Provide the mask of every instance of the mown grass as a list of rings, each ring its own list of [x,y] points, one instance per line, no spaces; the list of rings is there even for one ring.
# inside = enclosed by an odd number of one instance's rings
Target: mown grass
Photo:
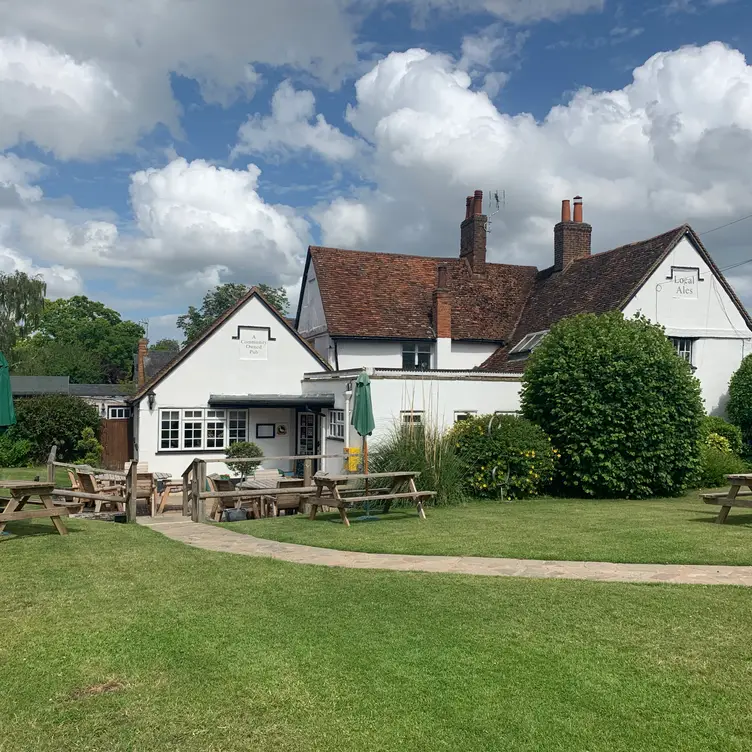
[[[427,520],[420,522],[413,508],[392,511],[377,522],[356,522],[362,512],[354,511],[349,515],[353,522],[349,530],[340,524],[339,515],[319,515],[313,523],[304,515],[226,524],[232,530],[274,540],[347,550],[378,552],[644,563],[752,564],[752,510],[733,509],[724,525],[712,524],[719,507],[704,504],[696,491],[684,498],[643,501],[544,499],[509,503],[479,502],[427,510]]]
[[[635,752],[738,752],[752,748],[752,651],[749,640],[752,606],[749,590],[743,588],[615,584],[494,578],[318,568],[193,549],[136,526],[70,520],[70,536],[52,535],[50,522],[9,525],[18,536],[0,544],[3,581],[0,617],[0,751],[9,752],[158,750],[163,751],[394,751]]]
[[[36,466],[32,467],[10,468],[0,467],[0,484],[2,480],[27,480],[34,481],[37,477],[42,481],[46,481],[47,477],[47,466]],[[66,488],[70,487],[70,481],[65,468],[56,468],[56,488]],[[4,489],[0,489],[0,496],[7,496],[8,492]]]

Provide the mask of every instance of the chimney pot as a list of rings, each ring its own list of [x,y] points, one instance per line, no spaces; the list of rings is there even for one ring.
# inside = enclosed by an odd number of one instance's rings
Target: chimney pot
[[[445,290],[447,286],[447,267],[444,263],[438,266],[438,274],[437,289],[441,290]]]
[[[562,200],[562,205],[561,222],[571,222],[571,206],[569,200]]]
[[[481,190],[477,190],[474,192],[473,211],[473,215],[482,215],[483,213],[482,207],[483,199],[483,193]]]
[[[469,219],[472,213],[473,197],[469,195],[466,199],[466,212],[465,219]]]
[[[583,200],[581,196],[576,196],[574,199],[574,223],[583,223]]]

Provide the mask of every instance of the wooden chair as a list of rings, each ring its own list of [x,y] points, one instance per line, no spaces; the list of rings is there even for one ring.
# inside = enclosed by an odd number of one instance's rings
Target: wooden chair
[[[141,466],[139,463],[137,474],[137,481],[136,500],[145,500],[148,504],[150,516],[154,517],[156,512],[157,492],[156,485],[153,474],[147,471],[141,471]]]
[[[113,498],[111,503],[100,499],[96,500],[81,500],[86,504],[94,503],[94,510],[97,514],[102,510],[102,506],[106,505],[113,508],[113,511],[125,511],[125,501],[123,495],[123,485],[100,485],[97,480],[93,472],[78,467],[75,472],[78,482],[78,490],[86,493],[111,495]]]
[[[251,510],[252,515],[256,518],[260,517],[260,498],[251,498],[243,499],[242,497],[232,498],[213,497],[206,501],[212,502],[211,510],[208,517],[218,522],[221,521],[223,511],[234,508],[239,509],[244,506],[249,506]],[[211,477],[207,477],[207,481],[210,487],[210,492],[215,492],[232,491],[236,490],[231,480],[225,478]]]

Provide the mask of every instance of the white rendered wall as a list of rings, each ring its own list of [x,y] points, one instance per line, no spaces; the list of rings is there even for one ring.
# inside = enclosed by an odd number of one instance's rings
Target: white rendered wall
[[[486,360],[498,349],[498,345],[491,343],[478,343],[470,342],[452,341],[449,351],[444,351],[444,357],[440,359],[436,366],[437,368],[455,370],[470,370],[481,365]]]
[[[337,340],[338,370],[346,370],[356,368],[402,368],[402,342],[398,341],[360,340]]]
[[[639,313],[665,327],[668,336],[694,339],[693,365],[697,367],[695,373],[701,383],[706,410],[712,414],[723,414],[727,397],[729,380],[740,364],[743,357],[751,351],[750,340],[752,335],[738,309],[689,240],[684,238],[623,310],[626,317]],[[677,271],[672,276],[672,267],[699,269],[699,279],[685,285],[680,282],[684,273]]]
[[[135,424],[138,460],[148,462],[150,470],[170,473],[179,477],[193,458],[213,459],[224,457],[224,451],[159,451],[159,409],[172,408],[179,409],[208,408],[209,395],[301,394],[301,378],[305,372],[323,371],[324,367],[306,347],[256,298],[251,298],[245,306],[237,312],[182,362],[153,389],[156,398],[154,408],[150,410],[146,396],[135,408],[138,412]],[[267,441],[262,447],[267,455],[294,455],[296,429],[293,412],[287,408],[264,409],[250,408],[249,440],[255,441],[255,422],[287,423],[289,436]],[[233,337],[238,335],[238,326],[270,327],[272,340],[268,342],[266,360],[245,360],[240,357],[241,343]],[[208,471],[225,472],[224,465],[211,464]]]

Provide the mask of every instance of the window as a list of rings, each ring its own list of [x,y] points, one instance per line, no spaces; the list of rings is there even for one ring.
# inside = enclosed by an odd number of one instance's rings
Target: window
[[[125,419],[129,418],[131,413],[129,407],[123,406],[109,406],[108,411],[108,419]]]
[[[221,450],[234,443],[248,440],[248,412],[244,410],[224,410],[189,408],[162,410],[160,414],[160,425],[159,448],[164,451],[172,451]]]
[[[207,421],[206,425],[207,431],[207,438],[206,449],[220,449],[225,447],[225,410],[207,410]]]
[[[344,410],[330,410],[329,413],[328,436],[337,439],[345,439],[345,431]]]
[[[477,414],[477,411],[459,411],[454,413],[455,423],[467,420],[473,417]]]
[[[527,335],[514,346],[509,352],[510,355],[522,355],[532,352],[537,347],[548,332],[548,330],[532,333]]]
[[[402,370],[429,370],[431,367],[431,343],[404,343],[402,346]]]
[[[422,425],[423,421],[423,411],[405,411],[401,413],[401,421],[402,425]]]
[[[160,425],[160,449],[178,449],[180,436],[180,411],[162,411]]]
[[[678,355],[685,360],[691,365],[693,364],[693,347],[694,339],[671,337],[670,339],[676,350]]]
[[[228,443],[230,446],[236,443],[247,441],[247,412],[243,410],[230,410],[228,416],[228,424],[229,438]]]
[[[185,410],[183,413],[183,448],[188,449],[200,449],[202,445],[203,419],[203,410]]]

